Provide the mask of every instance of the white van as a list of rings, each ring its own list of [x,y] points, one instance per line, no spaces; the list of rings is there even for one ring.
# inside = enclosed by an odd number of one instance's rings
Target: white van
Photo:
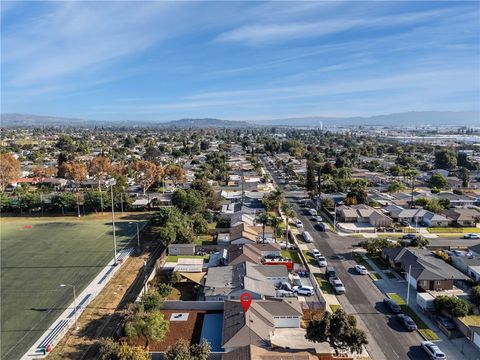
[[[305,242],[310,243],[314,242],[313,241],[313,237],[308,233],[310,232],[304,231],[302,234],[302,236]]]

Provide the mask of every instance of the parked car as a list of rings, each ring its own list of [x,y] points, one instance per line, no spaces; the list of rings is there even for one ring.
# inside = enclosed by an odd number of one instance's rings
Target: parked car
[[[342,282],[338,277],[334,276],[329,278],[329,281],[333,288],[337,295],[338,294],[343,294],[347,291],[346,290]]]
[[[323,256],[318,256],[317,258],[317,262],[319,267],[326,267],[328,264],[326,258]]]
[[[318,231],[322,232],[326,232],[328,228],[329,227],[324,224],[326,223],[318,223],[314,225],[314,228]]]
[[[407,331],[413,331],[417,330],[417,326],[411,317],[408,316],[404,314],[399,314],[395,317],[397,317],[397,319]]]
[[[278,289],[280,290],[277,290],[276,295],[278,297],[294,297],[296,296],[295,292],[287,290],[282,289]]]
[[[402,311],[400,306],[393,300],[389,298],[385,298],[383,301],[384,304],[394,313],[401,313]]]
[[[312,286],[307,286],[303,285],[301,286],[294,286],[293,288],[293,292],[298,294],[301,295],[310,296],[314,295],[314,290]]]
[[[308,213],[312,216],[317,216],[317,210],[312,208],[311,208],[309,210],[308,208]]]
[[[454,323],[449,319],[445,317],[440,316],[437,318],[437,322],[442,325],[442,326],[448,330],[454,330],[456,327]]]
[[[472,233],[468,233],[470,234],[466,234],[462,237],[465,239],[480,239],[480,234]]]
[[[296,245],[285,241],[281,242],[279,242],[279,244],[281,248],[281,249],[294,250],[297,248]]]
[[[321,256],[321,252],[317,249],[315,248],[311,250],[311,253],[314,258],[318,258],[316,257]]]
[[[305,242],[310,243],[314,242],[313,241],[313,237],[306,231],[305,230],[302,234],[302,236]]]
[[[416,235],[412,233],[407,233],[409,234],[405,234],[402,238],[408,240],[415,240],[417,236]]]
[[[365,266],[361,265],[356,265],[355,267],[355,271],[356,270],[358,274],[363,275],[368,275],[369,273]]]
[[[326,267],[325,276],[327,280],[331,277],[335,277],[336,276],[336,272],[333,266],[328,266]]]
[[[408,221],[404,220],[402,222],[401,220],[401,225],[405,226],[409,226],[410,225]]]
[[[296,227],[299,228],[303,228],[303,223],[298,219],[296,219],[295,222]]]
[[[425,351],[432,360],[440,359],[445,360],[447,359],[445,354],[441,351],[439,347],[433,343],[429,341],[422,341],[421,344],[422,349]]]

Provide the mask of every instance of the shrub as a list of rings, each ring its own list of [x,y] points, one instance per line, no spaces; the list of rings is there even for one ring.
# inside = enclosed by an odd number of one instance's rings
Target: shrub
[[[468,304],[466,301],[456,297],[442,296],[438,296],[440,297],[435,298],[434,302],[435,308],[439,311],[444,311],[453,317],[460,317],[468,315]]]
[[[146,312],[148,312],[156,310],[160,310],[163,301],[162,297],[159,292],[155,290],[152,290],[143,295],[142,299],[142,303]]]
[[[171,285],[163,283],[162,283],[158,285],[157,286],[158,292],[162,298],[164,298],[168,297],[171,293],[173,289],[173,288]]]

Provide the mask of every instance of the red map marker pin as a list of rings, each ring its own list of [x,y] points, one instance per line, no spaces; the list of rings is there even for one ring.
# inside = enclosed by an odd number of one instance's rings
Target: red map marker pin
[[[246,292],[240,295],[240,302],[243,308],[244,312],[247,312],[250,306],[252,301],[252,297],[250,293]]]

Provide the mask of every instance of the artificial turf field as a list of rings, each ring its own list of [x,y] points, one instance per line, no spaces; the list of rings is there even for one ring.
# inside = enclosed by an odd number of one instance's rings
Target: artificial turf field
[[[1,282],[0,286],[1,330],[1,360],[14,360],[20,358],[33,344],[73,300],[72,287],[59,287],[61,283],[74,284],[78,295],[113,258],[113,245],[111,219],[106,212],[103,217],[95,215],[78,218],[74,217],[36,218],[4,218],[0,220],[1,240]],[[138,220],[139,215],[127,215],[122,218],[117,215],[116,224],[117,251],[123,248],[136,233],[136,226],[127,222]]]

